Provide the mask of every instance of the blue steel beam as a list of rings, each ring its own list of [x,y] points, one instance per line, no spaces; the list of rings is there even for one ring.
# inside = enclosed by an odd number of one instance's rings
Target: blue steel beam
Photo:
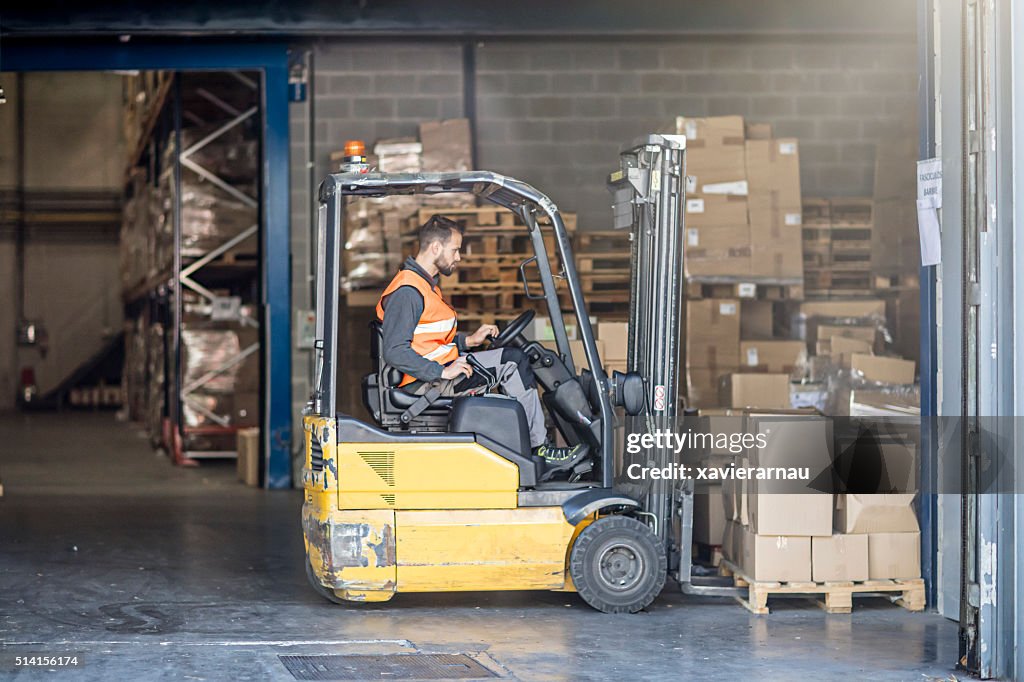
[[[171,43],[107,42],[69,43],[58,49],[42,43],[5,40],[0,46],[0,68],[6,71],[189,70],[260,70],[263,74],[263,237],[261,246],[264,257],[261,283],[264,326],[263,348],[264,368],[263,375],[264,391],[262,449],[265,468],[264,485],[270,488],[288,488],[291,484],[290,440],[291,436],[291,334],[289,183],[289,138],[287,76],[288,46],[278,43],[197,43],[177,41]]]

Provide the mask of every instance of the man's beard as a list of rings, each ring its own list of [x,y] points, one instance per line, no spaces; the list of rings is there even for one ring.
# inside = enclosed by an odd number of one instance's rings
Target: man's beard
[[[453,260],[453,262],[445,263],[437,262],[436,266],[438,270],[442,275],[447,276],[452,275],[456,268],[456,264]]]

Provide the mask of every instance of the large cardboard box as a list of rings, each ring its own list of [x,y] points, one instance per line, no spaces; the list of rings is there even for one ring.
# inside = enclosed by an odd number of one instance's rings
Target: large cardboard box
[[[236,462],[238,479],[249,486],[259,486],[259,454],[260,428],[242,428],[236,434],[237,461]]]
[[[676,117],[676,133],[687,137],[687,174],[689,178],[686,189],[687,196],[707,193],[709,185],[742,182],[744,195],[746,177],[744,143],[744,124],[741,116],[722,116],[718,117],[696,118]]]
[[[811,580],[811,537],[799,537],[755,534],[750,528],[744,528],[740,531],[742,538],[742,557],[741,566],[744,573],[750,580],[761,581],[806,582]]]
[[[909,579],[920,578],[920,531],[900,533],[872,533],[868,535],[869,578],[873,580],[892,579]]]
[[[824,301],[809,301],[801,303],[799,307],[799,314],[803,317],[808,318],[817,317],[835,319],[862,318],[871,318],[884,319],[886,311],[885,301],[880,299],[859,299],[843,301],[834,300]]]
[[[862,581],[869,579],[869,551],[867,535],[848,535],[836,534],[834,535],[813,537],[811,541],[812,569],[812,579],[817,582]]]
[[[832,534],[832,519],[833,495],[825,493],[797,493],[793,494],[779,493],[757,493],[760,482],[750,481],[750,491],[747,501],[750,527],[753,532],[764,535],[818,536]]]
[[[740,341],[740,365],[745,370],[751,370],[790,374],[797,368],[806,363],[806,344],[798,340],[767,340],[763,341]]]
[[[819,333],[818,345],[824,343],[828,348],[826,355],[828,355],[839,365],[846,368],[850,368],[851,357],[853,353],[873,354],[873,342],[862,339],[853,338],[841,336],[829,336],[826,341],[822,341]]]
[[[686,243],[684,253],[685,272],[687,277],[723,276],[746,277],[751,269],[749,238],[749,228],[744,218],[742,222],[709,226],[695,226],[690,222],[686,228]]]
[[[816,344],[817,340],[830,339],[835,337],[855,339],[869,345],[873,348],[877,335],[877,328],[873,325],[852,325],[820,324],[816,326],[813,340]]]
[[[736,369],[739,365],[740,308],[738,299],[703,299],[687,301],[686,342],[686,363],[689,368],[717,369],[728,371]]]
[[[837,532],[851,534],[915,532],[919,530],[918,520],[912,505],[915,494],[842,494],[836,496],[835,528]]]
[[[790,379],[788,374],[751,373],[729,373],[722,383],[720,393],[720,403],[728,407],[739,408],[749,407],[786,409],[790,407]]]
[[[734,521],[726,520],[723,536],[722,551],[725,558],[737,565],[742,564],[742,526]]]
[[[603,322],[597,322],[596,329],[597,338],[601,341],[603,348],[602,359],[612,363],[626,362],[628,355],[628,338],[629,326],[627,322]]]
[[[422,169],[426,172],[446,172],[472,170],[472,149],[470,125],[467,118],[452,119],[422,122],[419,127],[419,136],[422,147]]]
[[[801,216],[797,211],[782,209],[757,209],[751,204],[749,221],[750,239],[751,275],[790,281],[803,279],[802,231],[799,223],[790,222]]]
[[[687,387],[688,407],[715,408],[720,406],[720,398],[719,379],[722,375],[724,370],[714,369],[694,368],[687,368]]]
[[[741,339],[747,340],[770,339],[774,336],[774,302],[767,300],[742,300],[741,305]]]
[[[802,215],[802,208],[798,143],[795,138],[767,139],[745,140],[745,157],[750,201],[753,215],[755,205],[759,209],[784,210],[795,213],[794,224],[799,233]]]
[[[901,359],[871,355],[860,353],[852,353],[850,360],[850,365],[853,372],[861,375],[866,379],[879,383],[903,385],[914,383],[915,375],[915,362]]]
[[[733,195],[701,194],[696,196],[687,196],[685,200],[685,224],[687,228],[705,227],[738,226],[746,227],[748,222],[748,215],[747,198],[743,196]],[[687,231],[687,248],[691,247],[691,235]],[[737,244],[736,248],[747,244]]]
[[[724,534],[726,518],[723,500],[723,486],[717,485],[696,490],[694,496],[693,539],[697,542],[708,545],[722,545]]]

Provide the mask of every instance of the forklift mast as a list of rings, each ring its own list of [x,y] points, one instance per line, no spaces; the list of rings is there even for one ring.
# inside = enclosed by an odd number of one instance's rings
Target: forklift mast
[[[645,380],[646,408],[640,417],[631,419],[626,425],[627,431],[640,430],[651,432],[674,428],[679,409],[679,370],[681,366],[683,311],[683,252],[685,165],[685,136],[652,134],[639,139],[622,150],[620,157],[620,169],[609,176],[608,186],[613,195],[613,227],[630,231],[631,255],[631,285],[629,329],[628,370],[639,373]],[[650,481],[641,486],[620,476],[617,487],[635,494],[654,521],[654,530],[668,550],[670,558],[679,552],[673,530],[673,483],[665,480]],[[667,465],[671,452],[646,452],[641,455],[644,461]],[[630,458],[624,452],[623,462]]]

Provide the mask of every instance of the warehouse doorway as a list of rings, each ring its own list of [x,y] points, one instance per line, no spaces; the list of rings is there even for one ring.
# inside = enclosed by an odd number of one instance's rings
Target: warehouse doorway
[[[226,405],[216,405],[210,394],[229,390],[223,377],[255,364],[244,387],[244,422],[252,422],[258,413],[260,432],[254,443],[259,484],[272,488],[291,486],[291,325],[289,267],[287,69],[287,49],[278,45],[154,45],[124,41],[116,45],[72,45],[50,50],[43,43],[4,45],[3,66],[13,72],[116,72],[140,99],[125,104],[126,123],[133,114],[141,118],[133,123],[146,129],[135,141],[124,182],[125,207],[140,215],[142,203],[154,200],[147,188],[159,188],[162,172],[167,180],[201,181],[204,193],[171,195],[171,203],[189,209],[194,225],[212,227],[209,203],[235,202],[228,238],[218,241],[202,237],[184,257],[166,246],[182,233],[178,224],[183,211],[154,212],[173,224],[158,231],[172,239],[146,246],[162,250],[161,268],[169,258],[170,269],[147,268],[145,279],[131,272],[136,288],[125,287],[124,312],[133,325],[124,352],[141,372],[141,345],[147,346],[144,378],[128,402],[131,415],[139,418],[141,393],[157,392],[149,377],[160,377],[158,357],[151,357],[148,348],[163,346],[165,356],[164,395],[176,397],[165,401],[158,431],[156,409],[146,415],[149,436],[166,444],[178,462],[195,461],[185,453],[234,451],[232,418]],[[209,371],[189,374],[166,360],[182,353],[181,323],[189,315],[202,315],[212,322],[215,316],[249,321],[229,345],[229,349]],[[232,141],[252,171],[249,178],[229,177],[233,169],[213,169],[199,157],[205,149]],[[216,344],[209,333],[193,335],[193,357],[207,357]],[[230,82],[249,93],[245,102],[233,95],[224,96],[223,85]],[[146,101],[161,103],[158,111],[134,111],[132,106]],[[260,253],[275,253],[275,258],[258,259]],[[171,375],[177,385],[172,389],[166,379]],[[170,308],[159,301],[174,301]]]

